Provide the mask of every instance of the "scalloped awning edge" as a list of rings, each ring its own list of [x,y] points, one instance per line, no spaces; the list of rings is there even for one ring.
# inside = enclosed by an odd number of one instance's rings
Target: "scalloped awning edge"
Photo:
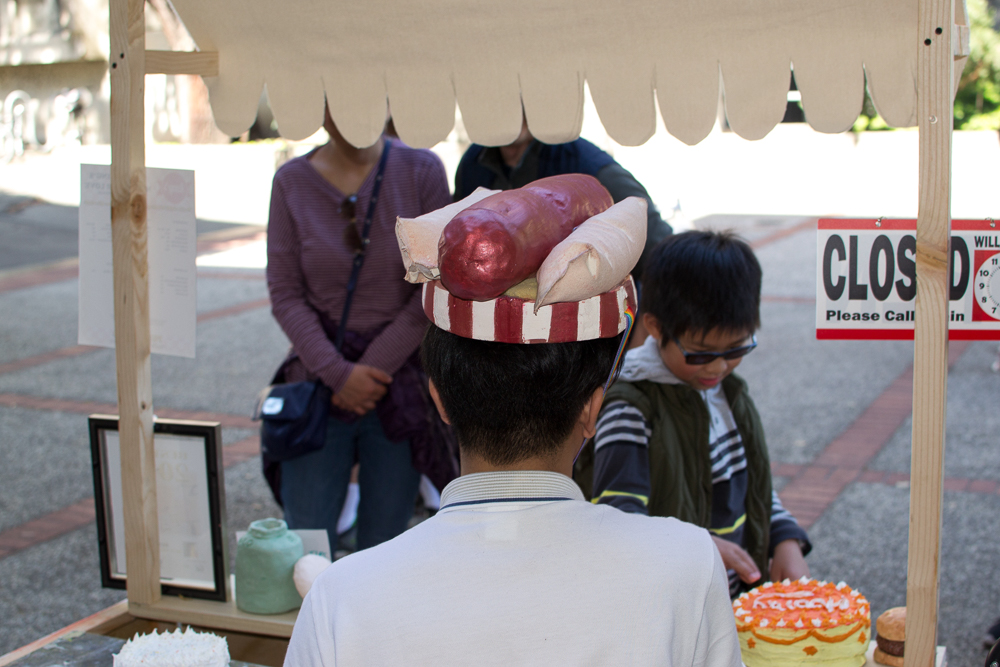
[[[791,67],[795,71],[806,119],[821,132],[848,130],[861,109],[866,82],[877,109],[891,126],[910,126],[916,118],[917,7],[915,0],[766,0],[766,11],[732,0],[706,0],[700,4],[625,0],[612,6],[598,0],[510,0],[502,10],[471,0],[430,3],[376,0],[355,4],[300,0],[283,3],[280,14],[268,0],[174,0],[175,7],[201,48],[219,51],[219,76],[206,78],[215,121],[224,132],[237,137],[253,123],[260,93],[265,83],[280,132],[291,140],[305,138],[321,126],[324,93],[341,134],[358,146],[374,144],[390,111],[402,139],[410,145],[427,148],[444,139],[453,127],[456,101],[472,141],[487,145],[509,144],[520,132],[522,105],[532,132],[549,144],[580,136],[584,80],[589,85],[598,113],[610,137],[622,145],[640,145],[656,131],[656,102],[668,132],[688,144],[697,143],[712,130],[721,90],[731,129],[748,140],[764,137],[784,116]]]

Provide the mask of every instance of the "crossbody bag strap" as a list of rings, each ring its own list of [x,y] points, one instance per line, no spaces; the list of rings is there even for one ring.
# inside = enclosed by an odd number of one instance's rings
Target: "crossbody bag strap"
[[[342,315],[337,327],[335,346],[338,352],[342,350],[347,323],[359,274],[363,264],[369,242],[369,235],[373,217],[378,200],[385,167],[390,148],[391,142],[386,139],[378,167],[366,216],[364,220],[360,236],[361,240],[361,247],[355,253],[352,266],[352,271],[347,285],[346,298]]]

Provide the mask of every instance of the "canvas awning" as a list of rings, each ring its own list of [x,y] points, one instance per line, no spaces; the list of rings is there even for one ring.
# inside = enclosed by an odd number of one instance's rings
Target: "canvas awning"
[[[544,142],[557,143],[575,139],[581,131],[585,80],[608,134],[622,145],[640,145],[655,133],[655,98],[668,132],[691,145],[707,136],[717,119],[720,88],[731,128],[746,139],[762,139],[783,118],[792,67],[807,120],[823,133],[849,130],[862,108],[866,79],[876,109],[892,127],[916,125],[917,3],[913,0],[740,0],[513,0],[503,3],[468,0],[425,1],[371,0],[364,1],[172,0],[200,50],[219,52],[219,76],[206,77],[215,121],[224,132],[236,137],[252,125],[264,84],[282,136],[303,139],[321,127],[324,93],[339,129],[354,145],[371,145],[382,131],[388,104],[401,139],[412,146],[429,147],[445,138],[453,126],[456,99],[472,141],[496,146],[512,142],[520,131],[522,100],[532,134]]]

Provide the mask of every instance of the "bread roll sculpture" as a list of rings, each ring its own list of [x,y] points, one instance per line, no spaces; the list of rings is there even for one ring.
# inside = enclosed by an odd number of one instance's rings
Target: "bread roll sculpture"
[[[605,292],[617,286],[637,263],[645,243],[647,201],[641,198],[629,197],[580,225],[564,240],[555,246],[537,271],[538,284],[535,310],[552,303],[578,301],[594,291]]]
[[[491,196],[501,192],[480,187],[467,197],[462,200],[413,219],[397,218],[396,233],[406,273],[405,279],[412,283],[421,283],[440,279],[438,267],[438,247],[442,232],[447,224],[461,211]]]

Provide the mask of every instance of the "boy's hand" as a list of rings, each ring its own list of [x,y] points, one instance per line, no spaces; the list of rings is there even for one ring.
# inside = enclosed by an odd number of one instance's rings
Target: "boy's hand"
[[[785,579],[795,580],[804,576],[809,577],[809,568],[804,559],[800,545],[797,539],[790,539],[781,542],[775,546],[774,553],[770,566],[770,580],[775,581],[781,581]]]
[[[756,564],[748,553],[737,544],[712,535],[712,539],[720,553],[724,566],[728,569],[735,570],[740,579],[748,584],[752,584],[761,579],[761,574]]]

